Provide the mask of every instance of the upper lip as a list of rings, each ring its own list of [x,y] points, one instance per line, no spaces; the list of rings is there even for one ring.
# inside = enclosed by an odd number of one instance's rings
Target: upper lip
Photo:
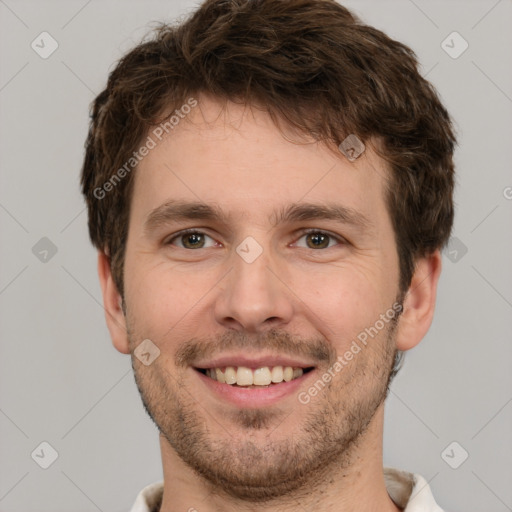
[[[203,369],[214,368],[232,367],[263,368],[261,367],[287,366],[301,368],[305,368],[314,367],[315,365],[309,362],[288,356],[280,355],[269,355],[255,356],[251,357],[246,354],[234,354],[219,356],[210,360],[201,360],[194,365],[195,368]]]

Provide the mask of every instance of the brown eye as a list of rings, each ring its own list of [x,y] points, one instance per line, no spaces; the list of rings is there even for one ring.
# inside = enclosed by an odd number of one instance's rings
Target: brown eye
[[[306,235],[307,244],[311,248],[317,249],[318,248],[325,248],[329,246],[329,241],[330,237],[328,235],[321,233],[311,233]]]
[[[301,236],[299,240],[305,239],[305,244],[296,242],[300,247],[304,247],[310,249],[325,249],[330,248],[336,245],[342,245],[344,241],[342,238],[323,231],[317,230],[311,230],[307,231]]]
[[[178,233],[166,242],[166,245],[174,245],[180,248],[187,249],[200,249],[214,246],[216,242],[209,236],[199,231],[195,230],[191,230],[189,231],[183,231],[180,233]]]
[[[191,249],[200,248],[204,247],[204,235],[197,233],[191,233],[180,236],[184,247]]]

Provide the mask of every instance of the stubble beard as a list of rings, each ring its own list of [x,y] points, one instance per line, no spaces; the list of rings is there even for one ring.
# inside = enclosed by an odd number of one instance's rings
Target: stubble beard
[[[151,370],[135,362],[132,350],[132,363],[136,382],[146,411],[176,454],[201,477],[212,492],[253,503],[285,499],[293,495],[295,500],[323,487],[334,475],[351,467],[354,455],[379,407],[386,397],[396,352],[394,341],[396,322],[390,322],[378,338],[373,339],[351,362],[333,377],[330,383],[305,405],[298,401],[292,412],[283,413],[278,407],[270,409],[236,410],[227,417],[215,417],[205,411],[187,391],[183,377],[173,375],[163,366],[153,363]],[[301,418],[300,425],[293,421],[294,414]],[[293,430],[285,431],[284,424],[293,425]],[[317,379],[325,372],[319,368]],[[211,426],[219,433],[214,435]]]

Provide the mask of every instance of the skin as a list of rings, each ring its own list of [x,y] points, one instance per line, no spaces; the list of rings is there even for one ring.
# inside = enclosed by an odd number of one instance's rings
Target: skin
[[[299,402],[298,393],[307,391],[349,347],[358,334],[374,324],[400,297],[398,256],[384,192],[389,170],[369,145],[355,162],[310,139],[284,137],[265,112],[229,102],[224,109],[213,97],[200,95],[198,107],[143,159],[136,171],[125,259],[125,312],[111,274],[108,258],[100,251],[98,267],[108,325],[114,346],[122,353],[131,354],[137,382],[146,409],[159,428],[165,485],[161,511],[289,511],[400,511],[385,491],[382,456],[384,400],[395,350],[409,350],[420,342],[431,324],[441,263],[439,250],[419,260],[399,318],[388,324],[306,404]],[[268,407],[237,406],[218,397],[206,386],[191,363],[227,353],[299,355],[315,366],[295,391]],[[288,204],[338,204],[364,215],[368,222],[365,228],[330,219],[309,219],[275,224],[272,214]],[[196,219],[164,222],[154,229],[144,230],[148,214],[172,199],[219,205],[228,217],[224,221]],[[132,353],[144,339],[149,339],[160,349],[160,356],[146,367]],[[248,264],[235,250],[250,235],[263,250],[256,260]],[[172,238],[177,232],[192,227],[206,235],[185,248],[188,236]],[[319,249],[314,235],[306,235],[302,230],[311,228],[334,235]]]

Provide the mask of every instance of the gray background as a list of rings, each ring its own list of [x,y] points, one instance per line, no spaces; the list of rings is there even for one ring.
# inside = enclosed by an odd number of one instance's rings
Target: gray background
[[[102,89],[113,63],[146,33],[150,22],[173,19],[195,7],[193,1],[32,1],[0,0],[2,65],[0,75],[0,153],[1,175],[0,202],[1,251],[0,288],[1,343],[0,374],[0,512],[127,511],[141,487],[162,477],[157,430],[144,411],[132,376],[130,360],[113,349],[105,324],[96,269],[96,255],[88,241],[85,210],[78,183],[88,120],[88,104]],[[411,46],[418,53],[424,74],[434,83],[457,123],[460,145],[457,152],[458,180],[456,195],[457,213],[452,244],[445,253],[435,321],[424,341],[406,356],[406,364],[395,381],[387,404],[384,450],[385,465],[419,472],[429,481],[439,504],[450,511],[503,512],[512,510],[512,345],[511,340],[512,314],[512,187],[512,134],[511,1],[375,1],[353,0],[344,2],[369,23]],[[48,59],[42,59],[30,46],[42,31],[48,31],[60,46]],[[457,59],[447,54],[441,43],[456,30],[470,45]],[[46,440],[58,453],[58,458],[46,471],[38,465],[44,457],[30,456]],[[460,39],[447,40],[452,52],[460,50]],[[54,255],[49,250],[46,236],[58,249]]]

